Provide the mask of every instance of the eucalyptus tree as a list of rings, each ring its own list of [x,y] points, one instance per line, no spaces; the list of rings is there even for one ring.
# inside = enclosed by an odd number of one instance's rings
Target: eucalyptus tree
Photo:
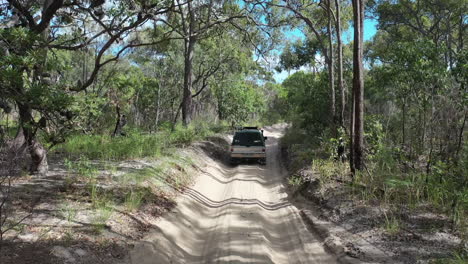
[[[299,68],[297,63],[314,65],[316,58],[316,54],[322,56],[325,62],[329,77],[328,81],[330,102],[329,107],[330,124],[335,128],[338,123],[342,126],[344,125],[345,97],[345,87],[343,75],[342,36],[342,28],[347,28],[348,14],[349,10],[348,5],[345,1],[338,0],[332,1],[304,1],[289,0],[285,1],[261,1],[265,5],[274,8],[283,10],[283,14],[290,20],[294,19],[300,22],[305,27],[303,31],[306,32],[307,41],[303,42],[304,45],[303,50],[309,50],[309,54],[298,55],[298,59],[294,68]],[[338,60],[338,87],[341,100],[338,106],[336,102],[335,75],[335,61]],[[336,36],[337,42],[337,59],[334,51],[335,47],[334,42]],[[338,115],[336,110],[340,106],[340,114]],[[286,53],[282,58],[287,59]]]
[[[466,37],[468,3],[464,1],[452,0],[445,1],[427,0],[417,2],[403,0],[399,1],[378,1],[374,9],[379,19],[379,31],[370,46],[369,57],[373,67],[370,73],[374,80],[374,86],[379,86],[381,90],[386,92],[387,100],[395,104],[399,111],[395,114],[385,113],[397,120],[393,132],[404,149],[409,149],[410,155],[429,155],[425,170],[430,171],[437,157],[445,162],[457,162],[464,143],[467,117],[466,96],[467,70],[467,53],[464,44]],[[380,100],[375,95],[374,100]]]
[[[161,20],[174,31],[179,36],[183,38],[184,44],[184,77],[182,107],[182,117],[184,125],[188,125],[192,120],[194,87],[193,64],[195,47],[200,40],[210,36],[211,32],[222,26],[235,20],[246,18],[246,6],[242,7],[238,1],[228,0],[219,0],[215,1],[207,0],[196,1],[190,0],[182,2],[180,0],[176,0],[177,6],[173,8],[165,20]]]
[[[338,72],[338,86],[340,91],[341,97],[341,103],[340,120],[340,124],[343,128],[345,125],[345,120],[346,98],[345,85],[344,81],[343,70],[343,52],[342,31],[343,27],[342,26],[342,7],[341,0],[335,0],[335,28],[337,40],[337,50]]]
[[[151,46],[136,50],[132,55],[132,62],[138,65],[147,80],[139,93],[135,102],[135,109],[141,113],[142,122],[138,121],[138,117],[135,118],[139,126],[144,123],[150,131],[155,131],[159,129],[159,125],[163,122],[172,122],[179,111],[180,105],[180,99],[182,95],[180,87],[183,85],[183,78],[184,62],[182,46],[179,40],[171,40],[161,46]]]
[[[133,48],[148,44],[140,42],[138,29],[151,20],[158,20],[176,5],[171,1],[113,1],[112,3],[101,0],[46,0],[42,1],[26,0],[8,0],[0,2],[0,22],[3,26],[0,30],[0,45],[1,49],[0,64],[0,84],[4,101],[17,107],[19,115],[19,127],[15,142],[18,148],[27,149],[32,157],[31,172],[43,174],[47,171],[47,151],[37,139],[37,133],[40,129],[53,133],[50,137],[54,144],[63,139],[56,135],[68,129],[72,129],[74,113],[70,109],[74,102],[73,93],[84,91],[94,83],[100,70],[106,65],[117,60],[127,51]],[[87,78],[71,83],[66,83],[61,80],[63,68],[57,62],[56,52],[60,50],[74,51],[85,49],[95,43],[100,43],[96,46],[94,65]],[[97,26],[92,30],[83,30],[83,25],[91,22]]]
[[[333,39],[332,24],[333,20],[331,6],[329,0],[324,3],[321,1],[305,1],[288,0],[280,2],[272,1],[267,2],[269,6],[285,10],[291,18],[301,20],[312,35],[316,38],[315,42],[317,46],[316,53],[318,50],[325,60],[329,76],[328,82],[330,91],[329,95],[330,101],[329,107],[330,111],[330,123],[333,127],[336,120],[336,106],[334,77],[334,68]]]
[[[351,153],[350,166],[352,171],[364,169],[364,91],[364,78],[363,57],[364,15],[365,5],[364,7],[365,0],[352,0],[353,8],[353,25],[354,29],[353,58],[353,86],[352,101],[353,105],[351,115],[350,129],[351,147]]]
[[[247,32],[250,28],[245,25],[247,21],[236,21],[235,24],[227,23],[213,29],[197,40],[193,50],[192,71],[191,118],[206,117],[213,119],[217,116],[221,120],[238,121],[247,119],[245,118],[254,111],[249,109],[259,110],[264,104],[258,103],[256,108],[251,108],[249,95],[256,97],[263,92],[254,85],[250,85],[265,75],[260,66],[253,58],[254,50],[252,43],[257,41],[254,30]],[[151,110],[154,115],[145,115],[152,122],[151,116],[158,117],[158,112],[171,113],[162,117],[161,121],[169,121],[175,126],[184,102],[178,102],[183,96],[183,83],[186,63],[184,51],[186,41],[175,32],[168,41],[159,45],[149,46],[135,50],[131,57],[132,63],[137,65],[143,71],[145,76],[157,78],[152,88],[143,86],[145,96],[138,99],[136,108],[146,112]],[[239,109],[239,115],[230,110],[224,109]],[[236,99],[243,95],[248,95],[242,99]],[[151,109],[161,109],[161,111],[155,111]]]
[[[248,44],[250,40],[242,38],[242,32],[238,31],[233,27],[227,27],[223,34],[213,38],[209,39],[209,43],[205,43],[203,53],[214,59],[213,65],[217,65],[217,69],[209,79],[206,79],[206,84],[210,86],[210,92],[214,98],[214,103],[216,107],[218,119],[227,121],[233,124],[239,124],[253,117],[258,117],[265,108],[264,93],[259,83],[266,81],[269,77],[265,72],[259,62],[253,60],[253,52],[251,46]]]

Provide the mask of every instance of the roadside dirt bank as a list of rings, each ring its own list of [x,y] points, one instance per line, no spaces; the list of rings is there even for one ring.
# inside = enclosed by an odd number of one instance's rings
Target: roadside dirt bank
[[[7,221],[2,230],[11,227],[4,235],[4,242],[0,254],[0,264],[27,264],[72,263],[94,264],[99,263],[130,263],[128,249],[147,234],[155,224],[160,216],[166,213],[176,206],[176,197],[183,193],[186,186],[193,184],[194,176],[200,174],[199,167],[207,166],[201,157],[210,156],[222,160],[227,142],[221,137],[214,137],[206,141],[197,143],[182,149],[173,149],[159,158],[119,161],[99,161],[83,159],[66,160],[61,153],[50,157],[50,172],[44,177],[21,175],[12,178],[11,193],[11,207],[2,209],[7,213]]]
[[[409,208],[403,204],[391,210],[388,206],[373,200],[361,200],[355,189],[351,188],[351,178],[337,177],[327,178],[325,183],[321,182],[321,178],[317,171],[313,171],[311,167],[312,162],[303,162],[303,158],[292,150],[302,147],[296,146],[281,145],[281,151],[285,163],[285,167],[289,167],[289,177],[306,179],[306,183],[299,186],[288,186],[295,204],[300,208],[303,217],[322,238],[327,249],[335,253],[341,263],[406,263],[410,264],[437,263],[466,263],[461,260],[457,262],[449,262],[455,255],[468,249],[459,232],[453,230],[450,219],[445,215],[438,213],[430,207]],[[340,166],[338,160],[335,166]]]

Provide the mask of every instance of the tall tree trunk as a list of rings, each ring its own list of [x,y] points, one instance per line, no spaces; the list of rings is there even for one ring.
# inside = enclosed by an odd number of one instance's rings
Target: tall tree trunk
[[[457,147],[456,154],[454,154],[458,157],[460,151],[462,147],[463,139],[463,135],[465,130],[465,126],[467,117],[466,110],[465,112],[462,124],[459,131]]]
[[[350,149],[349,157],[350,169],[353,176],[355,172],[354,155],[354,137],[355,131],[354,133],[355,125],[355,107],[354,100],[355,102],[354,95],[354,90],[353,90],[350,96],[351,96],[350,101],[349,108],[350,116],[350,133],[349,131]]]
[[[402,145],[405,145],[406,141],[406,131],[405,133],[406,127],[405,129],[406,121],[406,99],[403,99],[402,112]]]
[[[182,113],[183,123],[186,127],[191,121],[192,117],[192,106],[193,102],[192,97],[193,75],[193,62],[194,48],[196,41],[195,37],[190,36],[185,39],[184,60],[184,83],[183,92]]]
[[[353,89],[354,97],[355,117],[354,124],[354,157],[353,157],[355,169],[360,170],[364,169],[364,137],[363,139],[364,131],[364,90],[363,67],[363,33],[364,11],[364,0],[353,0],[354,41],[353,48]]]
[[[464,47],[464,36],[466,27],[464,22],[466,17],[465,14],[461,14],[460,17],[459,21],[458,38],[458,52],[462,51]]]
[[[114,131],[112,135],[112,137],[114,137],[121,134],[121,127],[122,129],[121,121],[121,117],[120,108],[117,104],[116,107],[116,115],[117,113],[116,123]]]
[[[158,89],[157,93],[158,91],[157,102],[156,111],[155,128],[156,132],[158,129],[159,120],[160,112],[160,102],[161,98],[160,93],[161,89],[160,88],[160,84],[158,84]]]
[[[346,102],[345,90],[344,86],[343,73],[343,50],[341,36],[342,32],[341,27],[341,18],[340,1],[342,0],[335,0],[336,16],[336,29],[337,41],[338,63],[338,84],[341,96],[341,101],[340,122],[340,126],[344,128],[344,121]]]
[[[424,153],[426,143],[425,145],[427,135],[426,131],[427,125],[427,118],[426,114],[427,110],[427,105],[428,103],[426,98],[424,98],[422,114],[422,127],[420,143],[419,148],[420,146],[420,153]]]
[[[171,131],[174,131],[176,126],[177,121],[179,117],[180,111],[181,110],[183,106],[183,102],[182,102],[177,109],[177,111],[174,117],[171,129]]]
[[[330,105],[331,123],[332,133],[335,138],[336,136],[336,101],[335,97],[334,72],[334,60],[333,43],[333,39],[332,22],[333,16],[331,8],[331,0],[327,0],[328,18],[328,24],[327,29],[329,37],[329,51],[328,66],[329,80],[329,84],[331,99]]]
[[[453,69],[453,58],[452,41],[453,43],[452,36],[452,32],[454,31],[450,23],[450,13],[446,19],[447,41],[448,54],[450,71],[451,70]]]

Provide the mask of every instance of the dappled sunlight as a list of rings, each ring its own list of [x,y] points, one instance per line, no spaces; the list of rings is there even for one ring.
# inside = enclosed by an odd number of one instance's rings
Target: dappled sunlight
[[[160,220],[155,228],[131,253],[132,263],[150,263],[154,259],[159,259],[161,263],[309,263],[335,263],[334,258],[324,251],[320,239],[310,233],[300,216],[298,210],[288,201],[288,197],[283,188],[284,175],[280,174],[277,141],[282,134],[273,129],[264,131],[268,137],[268,154],[269,162],[267,166],[244,164],[233,167],[226,166],[222,162],[214,160],[201,170],[202,174],[198,178],[195,186],[185,189],[177,201],[178,205]]]

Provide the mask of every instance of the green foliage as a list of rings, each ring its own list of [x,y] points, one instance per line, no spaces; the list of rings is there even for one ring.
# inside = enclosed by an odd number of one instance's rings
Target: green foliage
[[[75,205],[69,201],[65,201],[61,208],[60,209],[61,216],[69,222],[70,222],[74,221],[77,214],[77,209],[74,207],[77,205]]]
[[[461,249],[459,250],[451,253],[452,257],[448,258],[442,258],[430,261],[429,263],[434,264],[466,264],[468,261],[468,254],[466,251],[466,249]]]
[[[246,81],[233,80],[229,83],[222,83],[223,86],[218,86],[214,93],[218,100],[218,114],[221,120],[225,120],[231,123],[239,125],[253,117],[254,114],[261,114],[261,112],[265,107],[265,103],[260,92],[260,88],[256,85]],[[225,85],[229,86],[229,89],[225,89]]]
[[[393,216],[388,216],[387,213],[384,212],[385,221],[384,228],[389,235],[395,235],[400,232],[401,228],[401,222],[397,217]]]
[[[462,230],[466,224],[462,219],[467,218],[468,206],[468,189],[462,184],[463,180],[461,175],[466,175],[466,169],[461,169],[461,166],[454,166],[441,161],[437,161],[429,173],[425,173],[418,169],[409,169],[404,167],[400,158],[401,154],[397,148],[392,148],[385,144],[377,152],[372,158],[373,162],[368,164],[369,168],[369,174],[360,174],[355,177],[355,183],[366,187],[367,197],[379,199],[388,204],[406,204],[411,207],[415,207],[423,204],[428,203],[436,209],[446,213],[451,216],[454,224]]]
[[[137,130],[131,131],[124,137],[115,137],[113,138],[109,135],[78,135],[70,137],[67,142],[59,146],[55,151],[63,151],[69,155],[76,157],[83,156],[79,165],[83,165],[85,170],[87,159],[110,160],[117,160],[132,159],[146,157],[160,157],[163,151],[171,147],[180,146],[185,146],[196,140],[200,140],[216,133],[222,132],[226,127],[219,124],[208,124],[207,122],[195,120],[190,126],[186,127],[179,124],[175,127],[174,131],[169,130],[160,130],[159,132],[151,134],[144,134]],[[88,173],[87,170],[82,173]]]
[[[325,184],[329,182],[334,181],[337,179],[344,179],[349,171],[346,164],[332,159],[314,159],[312,162],[312,170],[319,176],[320,182]]]
[[[287,115],[288,119],[292,121],[294,127],[306,130],[309,135],[319,135],[328,125],[329,118],[328,93],[326,81],[324,73],[317,74],[311,73],[299,72],[295,73],[286,79],[282,84],[285,90],[286,96],[286,100],[289,110]]]
[[[383,118],[382,116],[374,115],[365,115],[365,126],[366,128],[364,136],[365,141],[367,145],[368,159],[372,160],[374,155],[378,155],[384,146],[383,146],[386,135],[383,126],[382,122]]]
[[[95,213],[94,217],[92,219],[92,223],[94,231],[98,234],[102,233],[102,232],[106,226],[107,221],[109,220],[115,210],[112,207],[105,205],[96,210]]]
[[[113,138],[109,135],[77,135],[69,138],[66,143],[60,145],[58,149],[75,156],[83,155],[91,159],[111,160],[120,159],[126,159],[149,156],[150,157],[155,157],[160,154],[163,144],[164,136],[159,134],[153,135],[145,135],[131,134],[126,137],[119,137]]]
[[[264,85],[264,89],[266,96],[265,100],[266,102],[266,109],[263,113],[261,118],[261,122],[266,125],[270,125],[279,123],[285,121],[288,111],[288,107],[286,99],[287,97],[287,92],[283,85],[279,84],[275,84],[269,82]]]
[[[314,39],[307,38],[306,41],[299,40],[293,43],[288,43],[281,54],[280,59],[280,66],[276,69],[277,71],[298,69],[304,65],[315,64],[315,57],[318,52],[320,45],[318,41]]]
[[[163,165],[160,166],[155,168],[146,168],[138,170],[134,172],[126,173],[118,178],[120,183],[124,185],[138,185],[150,179],[160,177],[164,177],[164,170],[165,170]]]
[[[144,201],[145,196],[149,195],[147,190],[131,190],[127,195],[124,202],[125,206],[125,208],[129,211],[133,211],[138,210]]]
[[[304,183],[304,179],[298,175],[294,175],[288,178],[288,184],[294,187],[298,187],[300,186]]]

